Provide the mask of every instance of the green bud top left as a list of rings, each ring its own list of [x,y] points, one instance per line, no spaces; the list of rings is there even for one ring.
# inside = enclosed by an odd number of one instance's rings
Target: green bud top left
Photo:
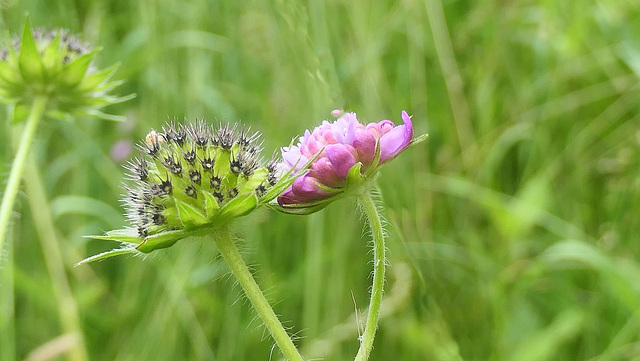
[[[38,96],[48,98],[46,116],[70,121],[73,115],[90,115],[110,120],[121,120],[122,117],[106,114],[99,110],[105,106],[125,101],[135,96],[118,97],[108,93],[120,85],[122,81],[108,81],[118,68],[118,64],[102,70],[93,67],[93,59],[100,49],[94,49],[64,29],[53,30],[31,29],[28,17],[26,17],[21,37],[14,37],[6,48],[0,50],[0,101],[13,106],[13,122],[17,123],[26,119],[31,105]]]

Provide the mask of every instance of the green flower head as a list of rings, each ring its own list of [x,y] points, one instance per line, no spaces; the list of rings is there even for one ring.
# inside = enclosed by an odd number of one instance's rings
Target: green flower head
[[[92,65],[94,57],[101,49],[94,49],[65,30],[32,30],[27,16],[21,37],[13,38],[10,45],[0,51],[0,102],[12,105],[14,124],[26,119],[30,106],[37,97],[47,97],[47,115],[54,118],[69,120],[75,115],[90,115],[111,120],[121,120],[121,117],[107,114],[100,111],[102,107],[131,99],[134,95],[122,97],[113,96],[108,93],[122,83],[118,81],[108,81],[117,69],[117,64],[103,70],[98,70]]]
[[[88,258],[83,263],[124,253],[140,252],[145,253],[171,246],[183,238],[211,233],[263,205],[267,205],[286,189],[299,174],[283,173],[277,166],[280,160],[273,158],[265,164],[261,156],[260,134],[236,124],[220,124],[214,128],[202,120],[187,124],[171,122],[164,125],[161,131],[151,130],[138,146],[141,154],[126,165],[128,181],[125,185],[126,193],[123,200],[130,226],[124,229],[109,232],[103,236],[90,236],[93,238],[123,242],[123,248],[114,250]],[[301,167],[303,173],[307,167]]]

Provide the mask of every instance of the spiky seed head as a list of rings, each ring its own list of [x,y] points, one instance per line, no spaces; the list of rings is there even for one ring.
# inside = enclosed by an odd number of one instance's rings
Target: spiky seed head
[[[102,236],[89,236],[97,239],[120,241],[124,246],[87,258],[79,264],[127,253],[148,253],[154,250],[170,247],[179,240],[187,237],[208,234],[263,205],[277,208],[276,197],[288,188],[296,179],[307,171],[309,166],[316,158],[311,158],[297,170],[283,170],[278,165],[282,162],[275,154],[266,166],[260,155],[261,143],[259,133],[253,133],[237,124],[218,124],[215,132],[203,118],[193,123],[180,124],[174,121],[163,126],[161,132],[152,130],[139,145],[141,155],[133,159],[125,166],[130,184],[125,185],[124,205],[130,226],[124,229],[110,231]],[[178,162],[182,168],[181,173],[175,169]]]
[[[214,136],[210,126],[203,118],[192,123],[182,124],[172,121],[164,125],[161,131],[151,130],[139,145],[141,155],[132,159],[125,167],[129,173],[127,177],[133,184],[126,187],[127,191],[123,202],[127,210],[127,217],[140,239],[138,249],[146,253],[159,247],[155,245],[149,246],[146,241],[182,230],[186,231],[227,222],[234,218],[248,213],[258,206],[274,199],[278,194],[277,190],[269,192],[278,182],[274,160],[265,166],[255,145],[259,143],[260,135],[236,124],[219,124]]]

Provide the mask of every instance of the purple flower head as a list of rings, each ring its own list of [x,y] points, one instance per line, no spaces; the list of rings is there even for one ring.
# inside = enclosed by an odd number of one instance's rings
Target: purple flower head
[[[281,208],[296,210],[311,208],[315,211],[325,206],[330,198],[343,192],[351,186],[353,167],[359,165],[358,179],[371,178],[382,165],[395,157],[413,142],[413,126],[409,115],[403,110],[402,119],[404,124],[395,126],[393,122],[386,120],[365,125],[359,122],[355,113],[345,113],[332,123],[326,121],[311,131],[307,130],[296,145],[282,148],[283,161],[279,167],[284,171],[298,171],[312,159],[316,157],[309,165],[308,172],[297,178],[289,188],[277,198]],[[333,111],[334,116],[342,113]]]

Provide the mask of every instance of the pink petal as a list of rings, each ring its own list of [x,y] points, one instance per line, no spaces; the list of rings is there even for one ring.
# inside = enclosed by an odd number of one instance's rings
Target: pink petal
[[[344,184],[344,180],[339,177],[336,172],[332,164],[327,157],[319,157],[312,165],[313,170],[312,175],[316,177],[322,184],[332,187],[342,186]]]
[[[377,139],[379,139],[382,134],[381,131],[380,124],[376,123],[370,123],[366,125],[365,129],[373,134],[376,138]]]
[[[413,137],[413,129],[411,120],[407,113],[403,110],[402,115],[403,124],[395,127],[380,138],[380,162],[381,164],[394,157],[408,146]]]
[[[328,130],[323,130],[321,134],[321,138],[325,141],[325,144],[334,144],[338,143],[338,141],[335,136],[335,135],[332,130],[333,129],[326,129]]]
[[[377,140],[373,133],[367,130],[363,130],[356,133],[356,138],[353,144],[355,149],[356,149],[359,161],[363,163],[363,170],[367,168],[371,163],[375,156]]]
[[[353,145],[356,135],[356,131],[357,127],[356,126],[358,123],[357,119],[354,118],[353,120],[348,122],[346,126],[345,132],[344,143],[345,144]]]
[[[333,137],[336,141],[336,143],[344,143],[344,132],[342,128],[341,124],[337,124],[332,127],[331,132]],[[337,122],[341,121],[339,119]]]
[[[345,179],[349,171],[353,166],[357,162],[355,157],[344,144],[334,144],[332,145],[327,145],[325,148],[325,153],[327,157],[333,166],[337,174],[340,178]]]
[[[311,134],[309,130],[307,129],[302,137],[299,138],[299,144],[303,144],[309,140],[311,136]]]
[[[389,120],[383,120],[378,123],[379,127],[380,127],[381,135],[383,135],[387,133],[392,130],[395,126],[393,122]]]
[[[296,146],[290,146],[292,147],[285,148],[281,148],[281,152],[283,159],[289,166],[289,167],[293,167],[297,162],[299,166],[301,161],[304,165],[307,162],[305,161],[300,160],[302,156],[300,152],[300,148]]]
[[[314,137],[307,139],[307,143],[303,145],[302,152],[309,157],[312,157],[318,152],[322,149],[323,145],[319,143]]]
[[[298,197],[307,201],[314,200],[322,199],[328,197],[330,194],[322,189],[318,186],[319,180],[307,174],[297,178],[292,185],[292,192]]]
[[[290,187],[277,198],[278,204],[282,206],[287,205],[304,203],[304,200],[301,199],[293,193],[291,187]]]

